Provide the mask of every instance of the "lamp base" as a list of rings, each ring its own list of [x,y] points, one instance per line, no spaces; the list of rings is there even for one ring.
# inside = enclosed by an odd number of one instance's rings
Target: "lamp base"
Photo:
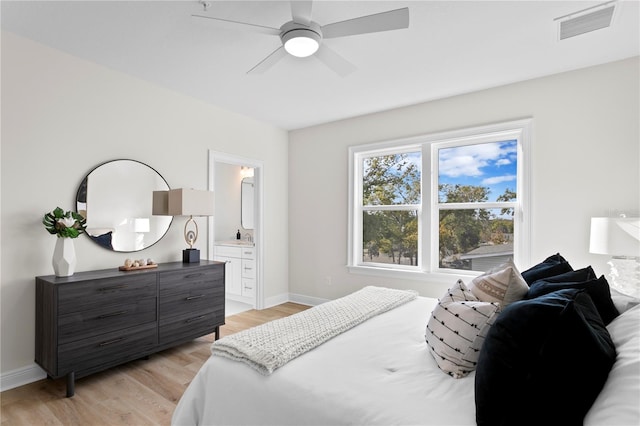
[[[183,252],[183,263],[199,263],[200,261],[200,250],[196,249],[184,249]]]
[[[617,257],[613,256],[607,263],[610,267],[610,273],[608,277],[610,281],[611,286],[622,293],[633,297],[640,298],[640,263],[638,258],[634,257]]]

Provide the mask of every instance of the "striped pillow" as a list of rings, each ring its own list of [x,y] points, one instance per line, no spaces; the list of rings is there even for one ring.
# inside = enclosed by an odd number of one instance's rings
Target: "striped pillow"
[[[440,369],[455,378],[462,378],[475,369],[479,355],[485,336],[496,318],[500,308],[497,303],[479,301],[465,285],[462,280],[458,280],[456,284],[441,298],[432,313],[426,328],[425,338],[430,352]]]
[[[523,299],[527,294],[529,287],[514,264],[511,260],[504,264],[488,272],[473,279],[469,285],[469,289],[479,300],[487,302],[495,302],[500,304],[502,309],[514,302]]]

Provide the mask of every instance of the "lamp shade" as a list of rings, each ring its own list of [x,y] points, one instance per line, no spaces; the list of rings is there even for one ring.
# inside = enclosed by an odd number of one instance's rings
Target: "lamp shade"
[[[618,256],[640,257],[640,218],[629,218],[621,217],[617,218],[603,217],[595,217],[591,219],[590,242],[590,253]]]
[[[188,189],[174,189],[168,191],[168,214],[172,216],[213,216],[214,212],[214,194],[212,191]]]
[[[158,215],[167,216],[169,215],[168,210],[168,195],[169,191],[153,191],[152,206],[152,215]]]

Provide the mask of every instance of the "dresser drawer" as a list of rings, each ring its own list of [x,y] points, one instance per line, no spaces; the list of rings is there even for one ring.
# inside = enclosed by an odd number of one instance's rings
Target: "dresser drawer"
[[[62,344],[91,337],[108,332],[115,331],[136,325],[157,321],[157,301],[156,297],[140,299],[133,299],[120,303],[101,306],[91,310],[76,312],[59,316],[58,323],[58,343]]]
[[[200,313],[210,312],[224,303],[224,286],[208,286],[210,287],[192,289],[191,291],[163,295],[160,300],[159,313],[159,318],[162,319],[179,315],[191,313],[193,315]]]
[[[157,322],[142,325],[115,332],[107,333],[83,340],[61,345],[58,350],[59,368],[58,375],[62,375],[72,371],[80,371],[98,366],[104,363],[120,363],[130,359],[137,354],[150,353],[157,344]]]
[[[156,297],[156,274],[135,273],[124,279],[120,277],[91,280],[79,283],[60,285],[58,289],[58,315],[64,315],[70,313],[97,309],[106,305],[117,304],[148,297]]]
[[[217,286],[224,288],[224,265],[220,264],[215,266],[204,268],[199,268],[196,270],[183,270],[163,273],[159,274],[160,295],[161,301],[165,295],[173,293],[181,293],[195,291]]]
[[[203,335],[213,333],[217,326],[224,325],[224,307],[222,304],[221,308],[215,309],[206,313],[188,313],[160,320],[159,329],[159,343],[162,345],[178,341],[187,341]]]

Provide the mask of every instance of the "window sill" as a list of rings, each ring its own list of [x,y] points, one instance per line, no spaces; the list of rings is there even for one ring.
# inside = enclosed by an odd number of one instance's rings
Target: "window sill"
[[[460,278],[467,284],[481,273],[461,273],[460,271],[444,272],[431,272],[416,270],[402,270],[369,266],[357,266],[349,265],[347,267],[350,273],[361,275],[398,279],[402,279],[418,281],[424,281],[436,284],[452,284]]]

